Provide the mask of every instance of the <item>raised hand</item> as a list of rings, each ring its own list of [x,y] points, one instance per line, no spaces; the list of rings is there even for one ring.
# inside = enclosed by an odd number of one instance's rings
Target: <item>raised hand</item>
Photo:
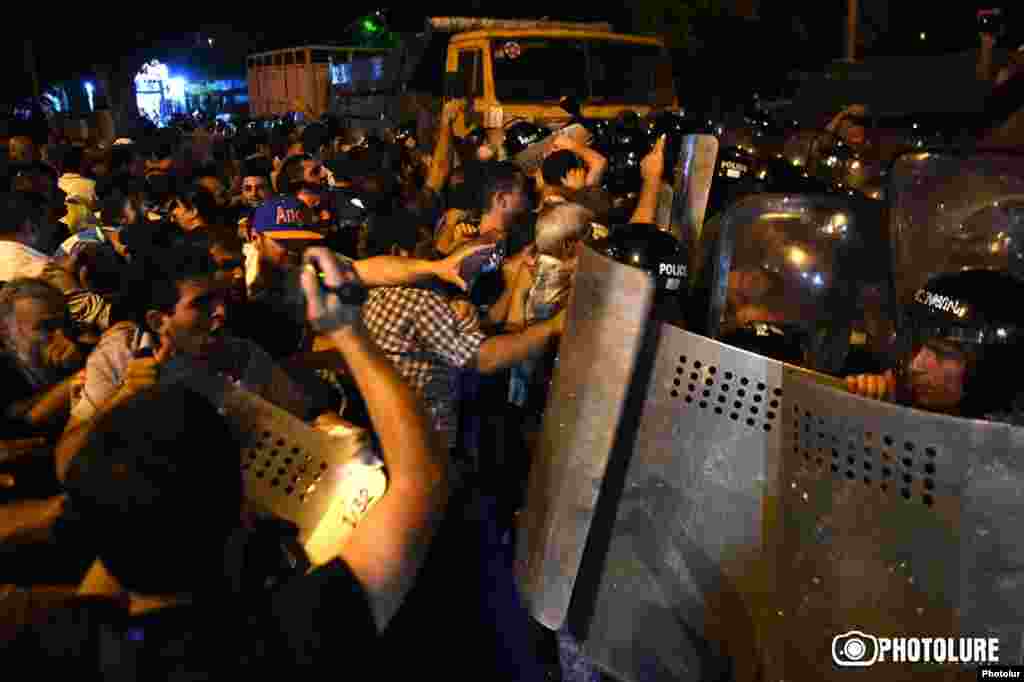
[[[646,155],[641,162],[641,172],[642,176],[645,181],[655,181],[660,180],[664,171],[664,151],[667,135],[662,135],[658,140],[651,152]]]
[[[460,276],[460,268],[463,260],[481,250],[488,248],[493,245],[485,243],[475,243],[461,246],[445,259],[435,262],[434,275],[443,281],[453,284],[464,291],[468,291],[468,283]]]
[[[121,396],[128,396],[140,393],[150,388],[158,383],[161,369],[175,353],[175,345],[167,334],[161,336],[160,346],[154,355],[150,356],[133,358],[127,366],[123,383],[120,390]]]
[[[891,400],[895,393],[895,377],[891,370],[883,374],[864,374],[846,377],[847,387],[850,392],[869,398],[880,400]]]
[[[350,264],[344,263],[326,248],[318,247],[308,249],[303,256],[305,265],[301,277],[301,283],[307,303],[307,318],[318,333],[331,333],[358,326],[361,322],[361,306],[343,302],[340,296],[330,289],[338,289],[347,284],[360,284],[358,275]],[[321,284],[317,269],[323,273],[323,280]]]

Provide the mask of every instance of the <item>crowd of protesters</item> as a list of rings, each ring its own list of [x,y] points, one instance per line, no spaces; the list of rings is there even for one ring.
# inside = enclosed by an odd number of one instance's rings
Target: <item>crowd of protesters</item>
[[[9,131],[0,190],[0,502],[0,635],[6,663],[36,672],[56,667],[79,675],[136,679],[206,679],[260,666],[313,665],[344,674],[439,674],[491,679],[555,679],[558,675],[557,642],[533,625],[514,595],[511,549],[573,281],[577,245],[602,232],[618,209],[634,222],[653,223],[664,164],[662,142],[642,161],[643,188],[626,210],[599,190],[606,160],[583,141],[552,135],[534,165],[521,164],[501,144],[501,128],[460,137],[452,132],[463,102],[447,104],[433,140],[419,140],[409,128],[369,133],[326,119],[302,125],[152,129],[105,144]],[[259,547],[274,544],[273,521],[249,512],[239,467],[239,447],[218,407],[191,387],[198,376],[218,376],[265,399],[315,428],[357,427],[371,430],[387,470],[388,490],[329,563],[268,586]],[[336,293],[345,283],[366,291],[361,306]]]

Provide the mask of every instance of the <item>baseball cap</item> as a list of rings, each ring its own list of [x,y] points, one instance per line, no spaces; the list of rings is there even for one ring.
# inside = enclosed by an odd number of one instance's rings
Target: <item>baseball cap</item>
[[[257,233],[264,234],[276,240],[319,240],[324,238],[324,233],[313,224],[315,220],[312,210],[305,204],[294,197],[279,197],[269,200],[254,210],[250,228]]]

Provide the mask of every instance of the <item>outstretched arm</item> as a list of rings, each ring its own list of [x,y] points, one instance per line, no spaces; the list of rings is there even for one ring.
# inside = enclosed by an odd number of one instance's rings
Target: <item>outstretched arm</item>
[[[447,472],[445,454],[434,438],[421,403],[410,386],[403,381],[392,364],[370,340],[362,325],[360,308],[340,303],[339,298],[320,287],[314,274],[307,269],[303,274],[303,285],[307,298],[309,319],[320,332],[329,336],[347,363],[349,370],[365,401],[374,430],[378,436],[389,479],[388,490],[349,537],[339,553],[365,589],[380,631],[386,627],[411,588],[441,519],[447,500]],[[305,257],[320,264],[327,286],[336,286],[354,277],[325,249],[311,249]]]

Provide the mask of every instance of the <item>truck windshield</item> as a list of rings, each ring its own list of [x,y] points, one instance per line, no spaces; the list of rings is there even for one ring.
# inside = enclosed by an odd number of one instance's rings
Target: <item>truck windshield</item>
[[[572,95],[588,101],[612,103],[650,104],[654,101],[660,75],[667,60],[658,46],[596,39],[579,40],[548,38],[510,40],[500,39],[492,40],[493,72],[496,98],[502,102],[556,102],[563,96]]]

